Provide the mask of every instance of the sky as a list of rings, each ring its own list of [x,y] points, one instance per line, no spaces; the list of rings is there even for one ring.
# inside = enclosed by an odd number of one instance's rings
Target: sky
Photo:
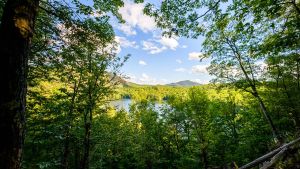
[[[126,23],[122,24],[115,22],[112,23],[116,34],[116,40],[119,44],[118,51],[118,56],[122,57],[130,53],[131,56],[121,69],[122,74],[128,77],[127,81],[129,81],[140,84],[148,84],[152,85],[159,84],[164,84],[186,80],[191,80],[203,84],[207,84],[212,78],[208,73],[206,69],[210,61],[209,59],[205,59],[200,62],[199,56],[201,56],[201,44],[203,40],[203,36],[196,39],[190,39],[179,37],[174,37],[170,38],[161,36],[161,30],[157,28],[153,18],[150,17],[143,14],[143,10],[144,4],[135,4],[129,1],[125,1],[125,4],[119,11]]]

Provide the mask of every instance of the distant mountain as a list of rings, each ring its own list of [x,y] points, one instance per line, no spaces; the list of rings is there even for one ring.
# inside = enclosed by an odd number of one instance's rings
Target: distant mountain
[[[153,86],[151,85],[139,84],[127,81],[127,79],[123,77],[119,76],[114,76],[113,82],[117,82],[120,86],[127,87],[132,87],[149,86]],[[183,81],[175,82],[173,83],[165,84],[165,86],[172,86],[185,87],[198,86],[202,84],[188,80],[185,80]],[[112,73],[111,75],[111,79],[113,77]]]
[[[188,80],[183,80],[185,81],[180,81],[175,83],[165,84],[168,86],[187,86],[185,87],[195,86],[202,85],[199,83]]]

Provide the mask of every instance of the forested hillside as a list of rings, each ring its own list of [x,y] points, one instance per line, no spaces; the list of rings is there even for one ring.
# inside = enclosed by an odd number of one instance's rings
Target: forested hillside
[[[259,104],[252,95],[231,86],[209,85],[189,88],[183,87],[153,86],[138,86],[118,88],[113,98],[119,99],[121,97],[134,100],[128,111],[115,109],[109,104],[108,99],[93,110],[93,126],[91,136],[91,157],[90,168],[199,168],[234,167],[243,165],[278,146],[274,139],[269,126],[264,119]],[[29,90],[28,105],[28,132],[25,147],[24,165],[26,168],[43,167],[59,167],[65,146],[66,136],[64,131],[69,124],[69,138],[70,168],[76,168],[83,154],[79,153],[84,150],[84,128],[80,128],[85,124],[80,113],[81,103],[76,103],[72,116],[67,116],[69,102],[67,90],[62,90],[63,85],[56,82],[41,82]],[[269,110],[275,113],[271,116],[282,137],[288,140],[292,140],[297,132],[294,121],[290,113],[282,113],[283,110],[288,110],[288,106],[281,101],[286,98],[275,90],[269,91],[264,86],[258,89]],[[284,168],[292,167],[298,162],[290,158],[289,164],[280,165]],[[273,86],[271,83],[265,86]],[[288,157],[294,154],[288,153]],[[159,108],[155,105],[159,103]]]
[[[0,0],[0,75],[1,79],[0,98],[0,169],[109,169],[122,168],[173,169],[199,169],[260,168],[293,169],[300,168],[300,31],[300,0],[263,0],[167,0],[163,1],[143,0],[95,0],[91,1],[77,0]],[[127,108],[115,108],[112,102],[126,100]],[[187,52],[191,46],[202,52]],[[132,48],[132,53],[125,54],[120,51]],[[179,58],[182,54],[187,54],[186,58]],[[137,64],[133,67],[131,59]],[[132,75],[133,70],[138,76]]]

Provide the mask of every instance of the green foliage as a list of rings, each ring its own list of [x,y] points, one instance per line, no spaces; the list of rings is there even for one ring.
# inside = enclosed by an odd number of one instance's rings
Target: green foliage
[[[103,6],[104,2],[98,1],[94,1],[94,7],[87,6],[78,1],[72,1],[76,8],[72,8],[65,2],[59,2],[52,4],[54,2],[41,2],[41,11],[39,14],[36,25],[37,30],[33,40],[33,46],[30,53],[29,76],[28,113],[28,136],[25,142],[25,153],[24,157],[23,168],[88,168],[91,159],[90,154],[92,143],[93,118],[106,111],[104,105],[107,99],[113,92],[115,84],[112,79],[118,72],[120,67],[127,58],[122,59],[116,56],[114,47],[115,41],[113,28],[109,23],[109,17],[106,13],[109,11],[116,14],[117,9],[124,4],[122,1],[113,1]],[[98,13],[101,16],[90,17],[94,12]]]
[[[156,18],[157,25],[165,30],[164,34],[196,38],[202,34],[205,38],[203,49],[206,57],[211,57],[212,61],[209,72],[216,77],[217,85],[205,85],[196,87],[142,86],[129,84],[115,89],[115,78],[127,57],[123,59],[116,57],[114,32],[109,20],[112,14],[118,18],[120,22],[124,22],[117,9],[125,4],[122,0],[94,0],[92,6],[85,5],[83,1],[73,0],[70,6],[63,1],[41,1],[41,8],[36,23],[36,30],[30,55],[29,74],[29,90],[27,98],[27,134],[23,164],[23,168],[81,168],[84,160],[89,164],[84,168],[232,168],[236,165],[240,166],[262,155],[277,146],[274,142],[267,121],[264,119],[262,105],[268,110],[268,114],[283,137],[287,140],[294,138],[299,133],[300,119],[300,104],[299,37],[299,1],[278,1],[241,0],[229,2],[225,0],[211,1],[190,1],[174,0],[162,1],[160,8],[148,4],[144,10],[145,13]],[[135,101],[131,106],[129,111],[112,109],[106,105],[107,100],[129,98]],[[0,14],[5,1],[0,1]],[[137,4],[144,1],[136,0]],[[266,66],[258,65],[263,62]]]
[[[157,85],[159,86],[126,86],[119,89],[118,88],[118,93],[115,97],[117,98],[115,99],[127,98],[131,98],[131,99],[139,101],[148,99],[150,100],[154,100],[160,102],[164,101],[162,100],[167,100],[169,96],[174,95],[180,95],[183,93],[187,93],[188,89],[189,88],[183,87],[175,87],[163,86]]]
[[[118,111],[108,108],[95,108],[94,113],[91,141],[91,147],[90,168],[145,168],[149,167],[158,168],[199,168],[223,166],[242,165],[262,155],[274,146],[268,126],[262,118],[258,103],[246,92],[242,92],[231,87],[219,89],[218,86],[205,85],[191,88],[177,88],[157,86],[144,86],[118,89],[127,90],[140,91],[151,88],[161,89],[149,92],[160,97],[163,90],[172,90],[174,94],[169,93],[168,98],[161,106],[157,106],[157,100],[146,100],[148,93],[144,93],[144,100],[136,100],[127,113],[123,110]],[[31,93],[29,99],[29,124],[30,128],[26,148],[27,152],[24,165],[28,168],[39,165],[54,168],[59,165],[63,146],[65,121],[66,115],[62,112],[67,112],[69,108],[64,105],[70,104],[68,97],[65,93],[72,90],[62,90],[63,83],[54,81],[50,82],[42,82],[37,86],[30,89]],[[76,160],[76,152],[80,154],[82,143],[82,117],[79,111],[72,121],[70,133],[72,133],[71,140],[72,159]],[[292,136],[295,131],[290,119],[283,114],[276,117],[275,122],[280,126],[280,130],[288,137]],[[273,109],[275,102],[280,105],[276,100],[268,99],[267,105]],[[273,95],[266,95],[268,92],[261,88],[263,98],[273,98]],[[50,145],[51,149],[45,149]],[[40,156],[34,156],[37,152]]]

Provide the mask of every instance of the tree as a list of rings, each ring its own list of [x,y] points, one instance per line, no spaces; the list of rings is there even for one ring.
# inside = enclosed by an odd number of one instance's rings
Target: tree
[[[5,5],[2,16],[0,31],[0,53],[1,57],[0,66],[0,75],[2,79],[2,83],[0,101],[0,131],[2,135],[0,150],[0,168],[11,169],[16,169],[20,168],[20,163],[24,139],[25,119],[25,105],[27,85],[27,79],[28,55],[30,46],[30,42],[34,33],[34,26],[39,2],[38,0],[30,1],[25,0],[23,1],[18,1],[8,0]]]
[[[274,138],[282,142],[277,129],[274,124],[274,123],[260,94],[258,89],[260,74],[260,68],[257,64],[260,58],[255,52],[256,44],[258,44],[258,39],[252,38],[257,36],[253,26],[248,23],[243,23],[227,14],[221,14],[216,16],[216,22],[211,26],[209,31],[207,32],[205,41],[203,44],[205,53],[213,58],[209,71],[213,75],[215,75],[221,83],[232,83],[237,87],[250,93],[256,98],[265,117],[271,129]]]
[[[0,109],[1,124],[0,129],[3,136],[0,152],[0,168],[19,168],[24,138],[26,95],[27,83],[26,83],[28,64],[28,55],[30,51],[30,46],[32,38],[34,34],[35,26],[35,21],[38,15],[38,9],[46,11],[47,13],[56,17],[68,25],[75,25],[83,20],[87,18],[87,16],[95,13],[104,14],[107,12],[111,12],[121,20],[122,20],[117,11],[119,7],[123,5],[123,1],[119,0],[107,1],[94,1],[93,7],[85,5],[76,0],[72,1],[73,5],[75,6],[75,10],[70,7],[66,2],[47,1],[45,2],[37,0],[32,1],[26,0],[12,1],[14,0],[7,0],[3,11],[0,30],[1,46],[0,51],[2,58],[1,65],[1,75],[3,82],[3,88],[1,88]],[[95,19],[97,22],[97,17]]]
[[[260,7],[267,9],[272,5],[271,10],[281,9],[270,17],[277,21],[282,20],[286,14],[282,11],[292,6],[293,20],[296,18],[294,14],[297,13],[298,5],[296,1],[278,4],[272,1],[263,2],[257,1],[253,1],[249,3],[245,1],[236,1],[232,2],[222,1],[185,1],[171,0],[162,2],[158,10],[154,5],[148,4],[145,9],[146,14],[155,17],[159,27],[166,29],[165,34],[170,35],[183,36],[196,38],[201,35],[205,35],[205,40],[203,44],[203,49],[204,55],[200,57],[211,57],[214,59],[210,68],[210,72],[223,82],[235,84],[238,87],[251,93],[256,98],[276,140],[281,140],[278,132],[263,100],[259,93],[258,86],[261,80],[261,74],[258,63],[264,60],[270,50],[266,49],[264,53],[260,52],[262,44],[261,39],[267,39],[270,30],[266,31],[270,22],[265,22],[269,16]],[[272,22],[273,27],[277,28],[280,23]],[[295,48],[294,43],[293,42],[290,49]],[[291,26],[293,30],[297,30],[297,28]],[[296,31],[292,31],[294,36]],[[262,12],[263,17],[259,16]],[[287,26],[292,24],[288,22]]]
[[[61,106],[56,105],[55,100],[51,100],[52,104],[57,106],[49,107],[50,111],[57,112],[61,112],[61,116],[53,112],[53,116],[60,117],[61,122],[56,122],[55,124],[62,127],[63,132],[56,132],[65,144],[58,146],[62,152],[59,163],[54,157],[52,160],[57,162],[49,166],[59,165],[62,168],[71,168],[76,166],[78,168],[89,168],[91,140],[93,121],[94,116],[99,114],[105,111],[98,108],[103,106],[107,97],[111,94],[116,83],[114,79],[118,72],[124,61],[116,55],[114,48],[114,33],[112,28],[107,22],[107,17],[99,18],[97,23],[88,19],[82,23],[64,30],[65,32],[63,36],[66,45],[62,47],[55,57],[59,58],[45,65],[37,65],[33,66],[36,72],[40,71],[44,73],[43,69],[50,71],[50,78],[45,80],[53,83],[53,79],[59,82],[63,87],[59,89],[66,95],[60,98]],[[77,159],[74,165],[71,160],[73,158]],[[81,130],[76,132],[73,128],[77,128]],[[77,153],[71,153],[75,149]],[[40,112],[34,112],[36,115]]]
[[[208,160],[209,152],[208,153],[209,140],[208,135],[210,119],[208,109],[208,104],[209,104],[207,96],[205,92],[201,90],[195,88],[191,88],[189,92],[189,99],[187,104],[188,106],[188,117],[192,119],[190,119],[193,133],[195,136],[199,145],[200,150],[199,155],[201,157],[199,161],[200,165],[198,166],[202,165],[204,169],[207,169],[209,166],[209,158]]]

